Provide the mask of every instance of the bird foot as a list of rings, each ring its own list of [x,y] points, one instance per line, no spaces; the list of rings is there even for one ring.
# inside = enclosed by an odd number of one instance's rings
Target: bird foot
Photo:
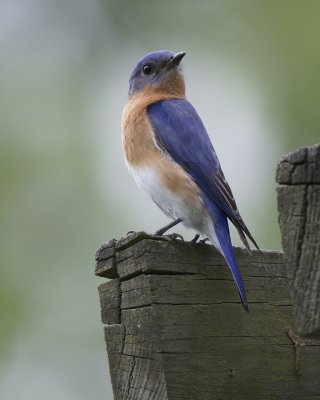
[[[191,241],[190,239],[190,243],[197,243],[197,242],[200,237],[199,233],[198,235],[197,233]],[[199,240],[200,245],[201,244],[205,244],[207,240],[208,241],[210,240],[207,238],[206,238]]]
[[[184,239],[182,235],[177,233],[173,233],[165,235],[164,235],[160,232],[160,235],[158,232],[160,231],[157,231],[153,234],[149,235],[146,235],[154,238],[158,240],[161,240],[173,243],[174,242],[184,242]],[[126,235],[127,236],[137,233],[136,231],[128,231]]]
[[[177,233],[173,233],[166,235],[158,235],[157,232],[153,235],[156,239],[170,242],[184,242],[184,239],[182,235]]]

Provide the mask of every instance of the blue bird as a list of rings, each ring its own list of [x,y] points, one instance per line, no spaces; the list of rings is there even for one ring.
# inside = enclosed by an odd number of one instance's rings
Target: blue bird
[[[259,248],[242,219],[230,188],[225,178],[215,151],[204,126],[194,107],[186,100],[184,79],[180,63],[186,52],[175,53],[165,50],[149,53],[139,61],[130,76],[128,99],[123,111],[122,122],[122,143],[128,168],[139,188],[146,192],[158,206],[173,222],[158,232],[162,232],[180,222],[209,238],[210,241],[225,258],[237,287],[243,307],[248,311],[245,287],[234,254],[229,232],[228,219],[234,224],[246,248],[250,251],[247,236],[259,251]]]

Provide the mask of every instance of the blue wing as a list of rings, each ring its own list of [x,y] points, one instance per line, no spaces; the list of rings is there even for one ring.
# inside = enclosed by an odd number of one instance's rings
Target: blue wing
[[[217,205],[236,227],[242,240],[250,252],[250,249],[245,235],[247,235],[259,251],[259,249],[257,245],[241,217],[238,210],[230,188],[226,181],[214,149],[204,126],[194,107],[187,100],[181,99],[171,99],[153,103],[148,107],[147,112],[155,134],[157,144],[173,158],[193,179],[207,196],[210,199]]]

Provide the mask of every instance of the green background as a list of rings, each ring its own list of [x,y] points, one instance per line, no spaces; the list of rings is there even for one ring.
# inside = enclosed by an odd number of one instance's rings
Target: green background
[[[122,108],[126,98],[129,74],[140,57],[153,50],[164,49],[188,51],[184,63],[188,97],[197,109],[209,132],[243,217],[261,248],[282,248],[277,219],[274,173],[279,157],[298,147],[319,142],[320,52],[319,1],[269,0],[170,1],[34,0],[2,0],[0,4],[0,136],[1,205],[0,244],[0,398],[6,400],[57,399],[61,400],[112,399],[96,287],[101,281],[93,276],[94,254],[99,245],[108,239],[120,237],[130,230],[145,230],[152,232],[168,221],[135,186],[125,167],[120,142],[120,123]],[[240,243],[234,234],[234,243]]]

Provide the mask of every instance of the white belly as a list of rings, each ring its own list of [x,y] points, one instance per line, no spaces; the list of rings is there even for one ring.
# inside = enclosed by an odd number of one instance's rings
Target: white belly
[[[183,224],[187,227],[192,228],[202,233],[206,222],[206,214],[202,200],[199,195],[196,201],[191,204],[189,203],[169,189],[164,185],[161,178],[154,169],[145,167],[133,167],[128,165],[129,170],[133,177],[138,187],[146,193],[158,206],[167,216],[173,219],[182,218],[183,220]]]

